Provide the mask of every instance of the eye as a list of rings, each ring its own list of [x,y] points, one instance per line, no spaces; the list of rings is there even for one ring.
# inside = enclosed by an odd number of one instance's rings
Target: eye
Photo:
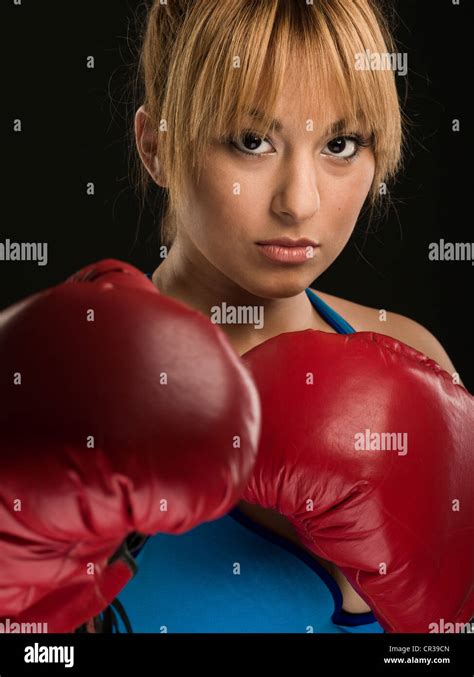
[[[329,152],[322,151],[322,154],[348,161],[355,158],[359,154],[361,147],[371,145],[360,137],[354,135],[352,136],[345,136],[337,137],[328,142],[328,143],[324,148],[329,150]]]
[[[254,156],[263,155],[268,153],[274,151],[273,145],[263,137],[257,133],[250,130],[244,130],[240,136],[241,137],[233,137],[226,140],[238,150],[243,153]],[[267,147],[265,149],[265,143]]]

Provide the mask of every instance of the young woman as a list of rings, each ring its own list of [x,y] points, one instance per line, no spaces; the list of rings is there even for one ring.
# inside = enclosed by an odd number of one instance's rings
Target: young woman
[[[456,370],[438,340],[417,322],[392,312],[381,322],[378,310],[309,288],[336,259],[350,239],[363,205],[375,207],[401,165],[403,126],[393,70],[360,69],[359,55],[395,53],[395,44],[376,0],[169,0],[165,5],[156,0],[149,10],[139,63],[144,95],[135,117],[136,144],[142,163],[143,187],[150,179],[165,190],[166,207],[161,238],[169,250],[151,278],[160,291],[210,316],[216,306],[263,308],[264,325],[233,323],[221,325],[239,355],[279,333],[311,328],[327,332],[373,331],[392,336],[430,356],[451,374]],[[333,563],[309,555],[301,548],[290,524],[280,515],[242,502],[230,516],[178,538],[162,536],[151,538],[139,556],[140,572],[120,597],[136,631],[209,631],[382,632],[369,608]],[[232,567],[244,559],[243,571],[236,575]]]

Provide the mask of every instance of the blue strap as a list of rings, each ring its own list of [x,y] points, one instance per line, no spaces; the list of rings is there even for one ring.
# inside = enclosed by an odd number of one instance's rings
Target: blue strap
[[[349,334],[356,333],[356,330],[343,318],[320,298],[310,287],[305,290],[310,301],[320,315],[340,334]]]

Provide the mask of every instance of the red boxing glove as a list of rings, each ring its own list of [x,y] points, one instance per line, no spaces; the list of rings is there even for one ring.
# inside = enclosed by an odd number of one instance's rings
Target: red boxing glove
[[[311,330],[282,334],[254,348],[243,356],[257,383],[262,405],[262,430],[259,454],[253,475],[242,499],[282,513],[294,526],[304,547],[337,565],[372,610],[387,632],[429,632],[442,623],[467,623],[474,612],[473,578],[474,570],[474,506],[473,483],[474,398],[433,361],[399,341],[377,334],[363,332],[345,336]]]
[[[249,373],[223,333],[203,315],[159,293],[145,275],[128,264],[109,260],[85,268],[63,284],[31,296],[0,313],[0,621],[48,623],[48,632],[69,632],[105,609],[133,574],[126,560],[117,554],[128,534],[180,533],[225,514],[236,504],[250,476],[256,456],[260,416],[258,395]]]

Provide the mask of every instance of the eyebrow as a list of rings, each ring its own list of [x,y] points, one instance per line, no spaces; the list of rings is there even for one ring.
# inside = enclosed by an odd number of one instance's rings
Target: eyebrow
[[[337,135],[347,129],[347,121],[343,118],[342,118],[330,124],[326,130],[325,134],[323,136]],[[257,109],[251,109],[249,112],[249,116],[264,122],[265,116],[262,112]],[[281,121],[277,119],[274,119],[270,121],[270,128],[274,129],[275,131],[279,132],[283,130],[283,125]]]

